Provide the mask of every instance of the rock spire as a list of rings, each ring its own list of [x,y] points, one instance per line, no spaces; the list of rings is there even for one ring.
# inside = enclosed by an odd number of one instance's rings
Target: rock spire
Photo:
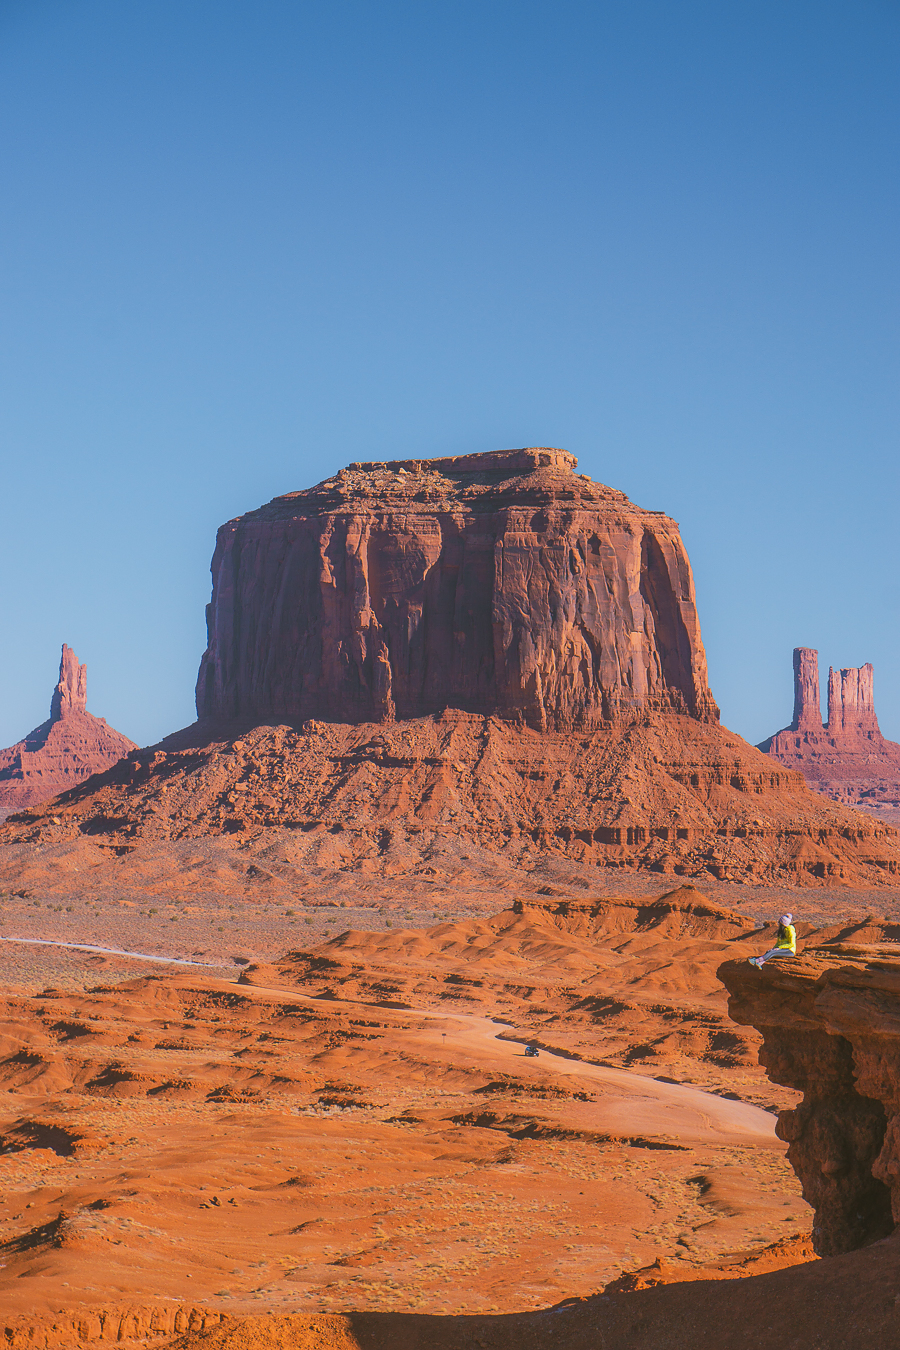
[[[867,664],[860,668],[829,669],[828,692],[828,730],[833,735],[852,733],[881,737],[874,708],[873,665]]]
[[[874,706],[874,675],[871,663],[858,668],[828,669],[828,721],[823,727],[819,698],[818,651],[808,648],[793,649],[794,680],[794,716],[790,726],[759,744],[759,748],[786,766],[800,771],[812,787],[836,800],[892,813],[885,818],[893,820],[900,809],[900,746],[881,735]]]
[[[795,648],[793,654],[794,678],[794,713],[791,730],[818,730],[822,729],[818,667],[818,651],[807,648]]]
[[[109,767],[135,748],[134,743],[88,712],[86,706],[86,666],[79,663],[72,649],[63,644],[58,681],[51,699],[50,718],[13,746],[0,751],[0,818],[50,799]]]
[[[72,649],[63,643],[60,665],[59,679],[51,700],[51,722],[56,723],[71,715],[86,712],[86,684],[87,670],[86,665],[80,665]]]

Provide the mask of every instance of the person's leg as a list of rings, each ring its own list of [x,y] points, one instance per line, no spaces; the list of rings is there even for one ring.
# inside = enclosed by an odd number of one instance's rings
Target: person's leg
[[[760,967],[774,957],[782,953],[782,949],[775,948],[769,950],[764,954],[756,958],[752,958],[750,963]]]

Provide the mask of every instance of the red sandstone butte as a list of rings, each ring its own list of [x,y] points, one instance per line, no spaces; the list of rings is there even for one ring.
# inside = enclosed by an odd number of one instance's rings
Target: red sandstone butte
[[[794,651],[795,711],[791,725],[760,744],[759,748],[787,767],[800,771],[813,789],[838,801],[870,806],[888,805],[900,808],[900,746],[881,735],[874,707],[873,665],[828,671],[828,722],[823,726],[820,704],[817,650],[797,647]]]
[[[452,876],[480,850],[510,878],[540,866],[553,853],[582,868],[647,869],[667,875],[795,884],[883,884],[900,874],[897,832],[813,793],[802,779],[721,726],[708,684],[690,566],[675,522],[576,472],[576,459],[562,450],[531,448],[447,459],[354,464],[320,485],[282,497],[221,527],[213,560],[213,594],[197,689],[198,721],[46,806],[23,813],[0,830],[12,871],[27,867],[33,883],[37,841],[80,849],[85,836],[116,855],[118,876],[176,861],[187,840],[227,840],[251,886],[278,886],[282,868],[418,876]]]
[[[208,646],[197,681],[197,706],[200,719],[367,722],[430,716],[449,706],[477,714],[516,717],[536,729],[584,727],[601,720],[618,722],[650,710],[682,713],[709,723],[719,719],[709,688],[690,565],[676,523],[661,513],[637,508],[622,493],[576,473],[576,457],[560,449],[528,448],[442,459],[353,464],[312,489],[286,494],[220,528],[212,565],[213,595],[208,611]]]
[[[13,746],[0,751],[0,818],[45,801],[110,767],[136,747],[134,743],[107,725],[104,719],[93,716],[86,710],[86,665],[80,665],[73,651],[63,644],[58,682],[52,696],[50,718]]]

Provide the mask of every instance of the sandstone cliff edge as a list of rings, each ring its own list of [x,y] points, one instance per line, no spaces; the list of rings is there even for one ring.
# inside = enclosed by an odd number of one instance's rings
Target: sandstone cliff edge
[[[804,1099],[796,1109],[781,1112],[776,1133],[789,1144],[788,1157],[803,1186],[804,1197],[816,1210],[813,1241],[820,1256],[846,1252],[888,1236],[900,1219],[900,972],[899,929],[895,924],[891,941],[865,942],[866,932],[856,932],[847,941],[827,943],[802,955],[771,961],[760,970],[744,962],[728,961],[718,972],[730,995],[729,1014],[736,1023],[757,1028],[764,1036],[759,1058],[773,1082],[804,1091]],[[876,936],[885,936],[889,929],[880,924]]]

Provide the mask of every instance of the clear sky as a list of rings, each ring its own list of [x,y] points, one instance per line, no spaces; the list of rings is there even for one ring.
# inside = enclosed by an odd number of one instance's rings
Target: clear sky
[[[694,567],[712,687],[728,725],[755,742],[790,720],[792,646],[818,646],[823,666],[875,663],[877,707],[885,733],[900,740],[898,425],[900,6],[895,0],[586,0],[0,0],[0,454],[2,458],[0,745],[8,745],[45,718],[63,640],[88,664],[89,708],[144,744],[191,720],[216,526],[280,493],[319,481],[350,460],[463,453],[530,444],[561,445],[579,456],[582,471],[679,520]]]

